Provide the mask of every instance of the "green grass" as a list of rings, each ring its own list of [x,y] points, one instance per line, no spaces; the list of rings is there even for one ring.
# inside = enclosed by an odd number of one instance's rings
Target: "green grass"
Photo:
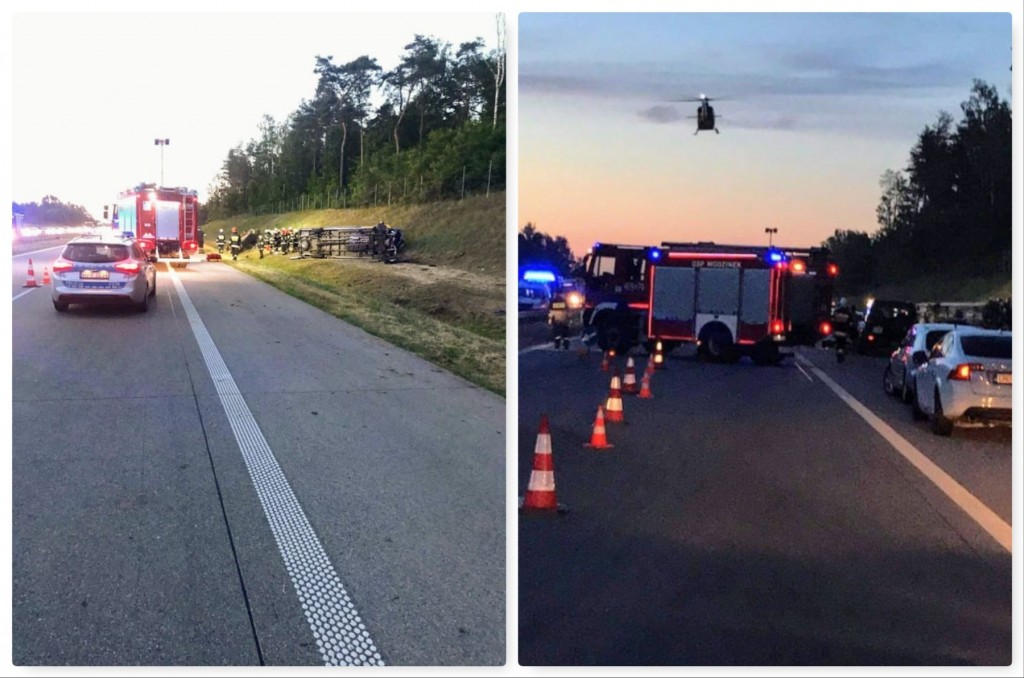
[[[225,261],[256,278],[498,394],[505,396],[505,241],[504,196],[472,198],[461,202],[397,208],[371,212],[367,210],[322,210],[267,217],[238,217],[204,226],[207,252],[215,249],[216,229],[237,226],[241,233],[251,228],[294,228],[335,225],[371,225],[380,219],[406,232],[407,248],[402,257],[410,263],[388,265],[366,259],[291,259],[291,255],[271,255],[261,259],[252,251],[243,253],[238,262]]]

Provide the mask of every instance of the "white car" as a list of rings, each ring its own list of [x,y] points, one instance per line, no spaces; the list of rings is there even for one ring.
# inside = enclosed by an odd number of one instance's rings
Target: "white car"
[[[904,403],[911,403],[915,394],[915,380],[918,367],[913,358],[915,353],[922,352],[927,356],[931,350],[946,334],[957,326],[950,323],[917,323],[911,327],[896,350],[892,353],[883,373],[883,388],[887,395],[900,395]]]
[[[960,327],[948,332],[926,359],[922,351],[915,354],[914,359],[919,366],[916,376],[916,393],[913,403],[915,418],[930,417],[933,433],[946,436],[951,434],[955,424],[1011,425],[1012,416],[1012,334],[1007,331]]]
[[[156,294],[156,254],[149,255],[132,239],[114,235],[81,236],[68,242],[52,267],[52,303],[57,312],[66,312],[71,304],[95,304],[118,303],[130,304],[141,313],[148,310],[150,298]]]

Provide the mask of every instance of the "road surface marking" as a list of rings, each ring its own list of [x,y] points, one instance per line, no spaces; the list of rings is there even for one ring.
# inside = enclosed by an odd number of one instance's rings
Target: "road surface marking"
[[[1007,552],[1012,552],[1012,534],[1011,527],[989,508],[876,415],[867,408],[807,359],[802,356],[797,356],[797,360],[807,365],[816,376],[884,438],[907,460],[997,541]]]
[[[813,378],[803,369],[799,363],[794,363],[797,368],[808,380],[809,381],[813,383]]]
[[[523,349],[519,351],[518,355],[522,355],[539,350],[550,348],[553,348],[553,342],[548,342],[536,345]]]
[[[63,247],[64,243],[57,245],[46,248],[24,253],[18,254],[13,254],[12,259],[14,258],[25,257],[42,252],[58,249]]]
[[[17,295],[12,298],[12,302],[17,299],[28,294],[36,289],[40,289],[38,288],[30,288]]]
[[[385,665],[300,504],[205,326],[173,268],[169,272],[239,447],[292,583],[326,665]]]

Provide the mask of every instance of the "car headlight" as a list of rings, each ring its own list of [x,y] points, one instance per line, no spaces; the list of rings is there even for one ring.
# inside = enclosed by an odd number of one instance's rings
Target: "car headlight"
[[[566,300],[567,304],[569,308],[580,308],[583,306],[584,298],[580,293],[576,292],[572,292],[567,295]]]

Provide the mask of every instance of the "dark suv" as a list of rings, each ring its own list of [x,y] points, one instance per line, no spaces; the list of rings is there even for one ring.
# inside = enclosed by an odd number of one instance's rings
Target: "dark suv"
[[[912,326],[917,323],[917,312],[915,304],[903,301],[881,300],[875,299],[867,308],[863,328],[859,335],[857,346],[858,353],[865,354],[889,353],[896,348]]]

